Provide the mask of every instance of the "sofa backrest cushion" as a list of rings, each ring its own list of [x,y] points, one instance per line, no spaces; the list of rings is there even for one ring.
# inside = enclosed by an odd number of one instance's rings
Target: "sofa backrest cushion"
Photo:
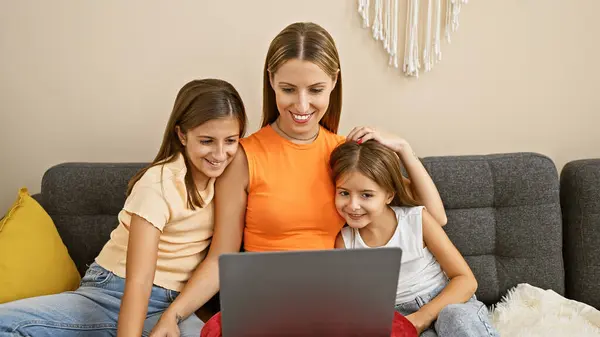
[[[577,160],[567,163],[561,172],[561,202],[563,210],[563,223],[565,242],[565,264],[567,283],[566,294],[569,298],[589,304],[600,309],[600,249],[597,244],[600,240],[600,159],[587,159],[583,160]]]
[[[453,156],[424,158],[423,162],[437,186],[446,208],[448,220],[445,230],[453,242],[464,256],[478,280],[477,297],[487,304],[496,303],[512,287],[520,283],[527,283],[545,289],[552,289],[560,294],[564,294],[564,270],[562,252],[562,226],[558,175],[554,163],[547,157],[532,153],[517,153],[475,156]]]
[[[64,163],[52,167],[46,171],[42,179],[41,198],[42,205],[54,221],[59,233],[79,271],[82,275],[108,240],[111,232],[118,224],[117,215],[123,206],[128,182],[131,177],[146,165],[145,163]]]

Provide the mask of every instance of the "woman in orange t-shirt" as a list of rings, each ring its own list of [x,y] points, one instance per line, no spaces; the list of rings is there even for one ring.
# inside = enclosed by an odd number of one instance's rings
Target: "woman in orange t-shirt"
[[[360,142],[375,139],[396,152],[411,179],[408,183],[411,191],[441,224],[446,224],[445,211],[439,194],[427,172],[406,141],[397,137],[384,135],[368,127],[355,128],[345,137],[337,135],[342,103],[342,77],[337,49],[331,36],[325,29],[313,23],[294,23],[282,30],[272,41],[266,57],[263,86],[263,117],[261,129],[241,142],[243,151],[238,151],[232,162],[217,181],[215,187],[215,229],[208,255],[189,281],[186,290],[170,307],[184,317],[209,300],[219,290],[218,269],[218,257],[224,253],[239,252],[243,240],[246,251],[272,251],[318,249],[333,249],[336,236],[344,224],[334,205],[334,188],[328,168],[329,155],[339,143],[347,140]]]

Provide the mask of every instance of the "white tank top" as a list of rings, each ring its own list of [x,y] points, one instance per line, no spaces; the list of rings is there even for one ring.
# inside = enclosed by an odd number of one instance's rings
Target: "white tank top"
[[[428,293],[447,283],[447,278],[438,262],[428,249],[423,245],[422,216],[423,206],[417,207],[392,207],[396,215],[398,225],[392,237],[384,247],[399,247],[403,250],[396,297],[396,304],[412,301],[418,296]],[[366,245],[357,229],[345,226],[341,231],[345,246],[349,249],[366,248],[373,248]]]

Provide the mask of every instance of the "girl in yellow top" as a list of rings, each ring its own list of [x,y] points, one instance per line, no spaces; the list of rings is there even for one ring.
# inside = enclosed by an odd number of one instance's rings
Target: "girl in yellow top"
[[[158,321],[172,323],[175,327],[177,335],[199,337],[203,322],[194,315],[183,317],[164,313],[181,291],[188,287],[187,282],[196,268],[204,260],[213,232],[214,184],[236,153],[240,137],[244,134],[246,123],[245,109],[238,93],[228,82],[214,79],[189,81],[178,93],[159,152],[151,165],[140,172],[130,181],[126,202],[118,217],[119,223],[104,247],[87,271],[77,291],[22,300],[0,305],[0,335],[21,336],[149,336],[161,335],[160,328],[150,333]]]
[[[333,249],[336,236],[344,224],[334,205],[334,188],[328,168],[329,157],[336,145],[345,140],[358,141],[376,140],[395,151],[408,172],[410,190],[424,204],[439,223],[446,224],[445,211],[440,197],[429,175],[406,141],[397,137],[387,136],[367,127],[356,128],[346,137],[337,135],[342,103],[342,76],[339,57],[334,41],[326,30],[314,23],[294,23],[287,27],[274,38],[267,53],[264,69],[263,114],[262,128],[254,134],[242,140],[242,147],[216,184],[215,231],[209,252],[204,263],[196,270],[184,292],[167,311],[173,311],[185,317],[207,302],[219,290],[218,269],[218,257],[224,253],[239,251],[243,239],[244,249],[250,251],[266,251],[312,249]]]

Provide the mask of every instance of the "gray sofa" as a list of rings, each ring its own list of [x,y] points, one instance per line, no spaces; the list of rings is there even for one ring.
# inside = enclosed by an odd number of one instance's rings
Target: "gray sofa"
[[[514,153],[479,156],[452,156],[423,158],[424,163],[437,186],[447,209],[448,223],[445,228],[452,240],[465,257],[478,279],[477,296],[488,305],[498,302],[508,289],[520,283],[528,283],[600,308],[600,255],[596,248],[600,243],[600,160],[568,163],[562,172],[560,179],[554,163],[547,157],[533,153]],[[128,180],[144,163],[63,163],[50,168],[43,176],[41,193],[35,196],[54,220],[60,234],[79,270],[82,275],[109,237],[110,233],[117,223],[116,216],[123,204]],[[213,300],[210,307],[212,311],[218,310],[218,301]]]
[[[600,310],[600,159],[591,159],[587,160],[579,160],[568,163],[561,172],[561,187],[560,196],[563,210],[564,252],[566,284],[566,293],[569,298],[589,304]]]

